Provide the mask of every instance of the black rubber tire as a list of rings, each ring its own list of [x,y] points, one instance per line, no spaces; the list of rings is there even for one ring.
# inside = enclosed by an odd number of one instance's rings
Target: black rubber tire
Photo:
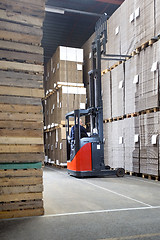
[[[117,177],[123,177],[125,174],[125,170],[122,168],[118,168],[117,170],[116,168],[116,173]]]

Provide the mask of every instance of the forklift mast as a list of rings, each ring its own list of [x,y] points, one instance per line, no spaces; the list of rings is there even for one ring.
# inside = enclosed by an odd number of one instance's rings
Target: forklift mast
[[[95,29],[95,33],[96,35],[95,40],[92,44],[92,70],[88,73],[89,75],[90,96],[90,108],[96,109],[95,110],[96,115],[91,115],[90,118],[91,130],[91,134],[93,134],[93,129],[97,129],[100,138],[100,142],[103,143],[103,104],[102,99],[101,78],[101,55],[106,53],[107,33],[107,15],[105,14],[100,18],[96,24]]]

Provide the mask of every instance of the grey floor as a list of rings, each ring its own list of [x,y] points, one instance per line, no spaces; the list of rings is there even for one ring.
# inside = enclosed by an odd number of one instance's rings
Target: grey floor
[[[19,219],[0,220],[0,240],[19,240],[23,239],[42,240],[62,240],[60,239],[69,240],[75,239],[80,240],[104,239],[117,240],[135,239],[152,240],[160,240],[160,182],[130,176],[126,176],[122,178],[113,177],[76,179],[68,175],[66,169],[61,169],[45,167],[44,172],[44,199],[45,215],[41,217],[35,217]]]

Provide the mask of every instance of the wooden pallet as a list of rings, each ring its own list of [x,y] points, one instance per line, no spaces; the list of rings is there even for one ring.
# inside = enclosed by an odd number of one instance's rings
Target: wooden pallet
[[[24,193],[13,193],[0,195],[0,202],[6,202],[4,203],[11,202],[22,201],[37,200],[41,200],[42,198],[42,192],[38,193],[32,192],[34,193],[26,193],[22,192]]]
[[[4,170],[13,169],[17,170],[20,169],[41,169],[42,167],[42,162],[38,162],[34,163],[0,163],[0,170]]]
[[[25,145],[15,144],[9,145],[1,144],[0,147],[0,154],[3,153],[30,153],[30,152],[35,153],[39,153],[43,152],[44,148],[43,144],[36,145],[38,144],[33,145],[27,144],[29,145],[23,144]]]
[[[113,122],[113,118],[111,118],[103,120],[104,123]]]
[[[21,209],[10,211],[1,211],[0,214],[0,219],[11,218],[25,217],[34,216],[39,216],[44,214],[44,209],[42,208],[38,208],[36,209],[27,209],[21,210]]]
[[[131,56],[134,57],[137,53],[137,51],[135,49],[133,52],[132,50]]]
[[[142,178],[145,178],[151,180],[159,181],[160,179],[160,177],[159,176],[155,176],[147,174],[142,174]]]
[[[30,1],[23,3],[25,2],[15,0],[14,2],[11,0],[4,1],[0,0],[1,8],[4,9],[12,9],[12,11],[21,13],[23,15],[29,15],[36,16],[42,18],[44,18],[44,13],[43,8],[44,8],[43,6],[44,2],[40,5],[41,4],[36,4],[35,6],[34,2],[28,2]],[[36,2],[39,3],[39,2],[40,1]],[[24,6],[25,3],[25,8]]]
[[[144,114],[146,114],[160,111],[160,108],[158,107],[153,108],[144,110],[141,111],[142,116]]]
[[[154,107],[156,108],[153,108],[145,110],[139,112],[124,114],[126,115],[111,118],[107,119],[105,119],[104,118],[103,123],[106,123],[116,121],[122,120],[128,118],[136,117],[138,116],[147,114],[155,112],[159,112],[160,110],[160,108],[158,107]]]
[[[1,19],[3,19],[5,21],[9,21],[18,23],[26,25],[33,26],[41,28],[43,25],[43,19],[41,18],[36,17],[27,15],[22,15],[22,14],[11,11],[12,14],[7,14],[9,13],[5,10],[0,9],[0,13]]]
[[[43,209],[42,192],[43,191],[42,178],[43,172],[42,174],[42,169],[25,169],[27,170],[20,169],[16,170],[10,169],[6,170],[0,170],[0,176],[1,174],[0,183],[0,218],[5,218],[12,217],[13,213],[13,217],[20,216],[18,217],[23,216],[23,210],[27,210],[24,212],[28,212],[32,215],[36,211],[38,211],[41,207],[41,211]],[[32,208],[33,212],[31,214],[31,210]],[[19,210],[19,216],[18,214],[17,216],[18,212]],[[7,215],[6,213],[7,210]]]
[[[136,113],[129,113],[125,115],[125,119],[126,118],[136,117],[140,115],[140,113],[138,112],[134,112]]]
[[[43,34],[42,29],[40,28],[35,28],[32,26],[28,26],[19,24],[16,22],[8,22],[0,20],[0,29],[2,30],[9,31],[17,33],[27,34],[33,36],[35,36],[39,38],[38,42],[38,44],[40,40],[41,41]]]
[[[133,176],[142,177],[142,174],[130,171],[125,170],[125,174],[128,175]]]
[[[38,36],[29,34],[21,33],[17,33],[13,31],[9,30],[11,31],[4,30],[0,30],[0,38],[1,40],[5,40],[15,42],[30,44],[32,45],[39,46],[41,45],[41,38]]]
[[[31,55],[31,53],[35,55],[35,59],[39,53],[39,56],[40,54],[42,58],[43,54],[43,49],[42,47],[29,44],[21,43],[13,42],[4,40],[0,40],[0,48],[2,49],[6,49],[11,51],[15,51],[16,53],[20,52],[21,54],[21,52],[29,54],[30,53]]]
[[[20,169],[18,170],[11,169],[4,171],[5,170],[0,170],[0,174],[1,178],[5,177],[6,179],[6,177],[10,178],[15,177],[13,178],[20,177],[39,177],[41,178],[43,174],[42,169]]]
[[[125,173],[126,175],[135,176],[148,179],[151,180],[160,181],[160,177],[158,176],[157,176],[146,174],[133,172],[131,171],[127,171],[126,169]]]
[[[43,201],[41,200],[31,200],[25,201],[21,200],[23,201],[9,202],[0,204],[0,212],[5,211],[11,211],[18,210],[16,211],[20,210],[35,209],[43,208]]]
[[[31,64],[16,62],[6,61],[0,60],[0,70],[9,70],[21,72],[26,72],[30,73],[43,74],[44,69],[42,65]]]
[[[1,179],[0,180],[0,185],[1,187],[14,186],[20,186],[31,185],[42,184],[42,177],[13,177],[11,178],[5,177]]]
[[[3,111],[10,113],[27,113],[42,114],[42,106],[38,106],[26,105],[21,105],[7,104],[3,103],[5,104],[0,103],[0,112],[5,112]]]
[[[117,116],[119,117],[115,117],[103,120],[104,124],[105,123],[116,121],[119,121],[124,119],[124,116]]]
[[[3,60],[15,61],[19,62],[28,63],[34,64],[43,65],[43,58],[42,54],[27,53],[19,52],[12,51],[0,50],[0,59]]]
[[[106,74],[108,72],[110,72],[110,69],[106,69],[102,71],[101,74],[102,76]]]

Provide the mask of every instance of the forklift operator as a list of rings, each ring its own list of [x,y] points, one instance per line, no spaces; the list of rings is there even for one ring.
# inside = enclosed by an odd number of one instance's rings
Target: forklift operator
[[[80,120],[80,128],[81,138],[86,137],[88,137],[86,129],[83,127],[83,123],[81,117]],[[70,137],[71,141],[75,139],[74,132],[74,126],[72,126],[71,131]]]

